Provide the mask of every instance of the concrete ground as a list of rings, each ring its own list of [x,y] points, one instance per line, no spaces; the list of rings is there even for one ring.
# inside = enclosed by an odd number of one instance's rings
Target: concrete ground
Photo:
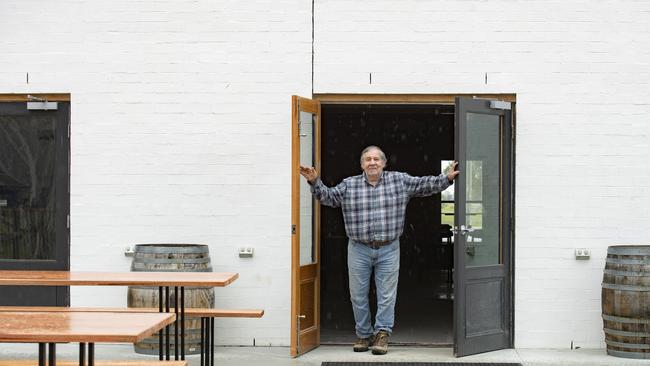
[[[450,348],[407,347],[391,346],[388,355],[376,356],[369,352],[357,353],[352,352],[351,347],[337,346],[322,346],[298,358],[290,358],[288,347],[216,347],[215,352],[215,365],[222,366],[319,366],[324,361],[394,362],[401,361],[424,362],[497,362],[520,363],[525,366],[623,366],[650,365],[650,360],[636,360],[607,356],[605,349],[508,349],[455,359]],[[135,354],[131,346],[119,345],[97,345],[96,350],[96,359],[139,359],[152,357]],[[37,351],[36,345],[16,344],[5,344],[0,344],[0,359],[15,359],[36,358]],[[58,345],[57,352],[59,359],[76,359],[78,350],[74,345]],[[187,356],[190,366],[199,366],[199,356]]]

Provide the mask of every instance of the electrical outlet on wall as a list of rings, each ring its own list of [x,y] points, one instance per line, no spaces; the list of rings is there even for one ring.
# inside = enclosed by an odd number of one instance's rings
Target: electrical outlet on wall
[[[575,251],[575,258],[578,259],[589,259],[590,257],[590,250],[586,248],[576,248]]]
[[[239,248],[238,254],[240,258],[249,258],[253,257],[254,249],[251,247],[241,247],[243,248]]]

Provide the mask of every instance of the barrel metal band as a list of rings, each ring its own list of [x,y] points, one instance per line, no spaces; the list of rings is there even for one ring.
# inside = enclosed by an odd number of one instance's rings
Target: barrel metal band
[[[146,257],[146,264],[156,263],[157,264],[197,264],[195,263],[204,264],[212,262],[209,257],[199,258],[181,258],[177,257],[169,258],[168,257],[162,258],[156,258]]]
[[[607,258],[605,263],[625,264],[648,264],[648,259],[625,259],[611,258]]]
[[[650,287],[646,286],[641,286],[623,285],[604,283],[602,283],[602,288],[617,290],[629,291],[644,292],[650,292]]]
[[[642,272],[622,271],[608,269],[605,269],[603,273],[618,276],[639,277],[650,277],[650,272]]]
[[[650,333],[646,332],[635,332],[623,331],[605,328],[603,328],[605,333],[617,336],[621,336],[640,337],[645,338],[650,337]]]
[[[650,256],[650,246],[646,245],[624,245],[622,246],[612,246],[608,247],[607,253],[615,255],[641,255]]]
[[[606,339],[605,341],[608,345],[616,347],[626,348],[635,349],[646,349],[650,350],[650,344],[636,344],[619,342],[611,341]]]
[[[637,324],[650,324],[650,319],[631,318],[627,317],[622,317],[603,314],[602,313],[602,318],[605,320],[609,321],[622,323]]]
[[[209,249],[207,245],[196,244],[188,245],[171,246],[167,246],[163,244],[159,245],[154,244],[149,246],[145,245],[136,245],[136,252],[142,253],[153,254],[165,254],[169,253],[180,254],[200,254],[209,255]]]
[[[617,350],[613,350],[607,349],[607,353],[612,356],[625,358],[636,359],[650,359],[650,353],[640,352],[630,352]]]

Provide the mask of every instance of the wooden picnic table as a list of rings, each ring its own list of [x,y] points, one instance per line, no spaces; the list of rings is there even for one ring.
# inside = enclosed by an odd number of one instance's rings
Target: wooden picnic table
[[[56,366],[56,343],[76,342],[80,344],[79,365],[83,366],[85,362],[85,345],[88,344],[88,366],[94,366],[94,343],[99,342],[109,342],[130,343],[137,342],[152,334],[175,321],[175,314],[163,313],[66,312],[0,312],[0,342],[23,343],[39,343],[39,366],[45,366],[46,358],[49,358],[49,366]],[[49,343],[49,357],[48,357],[45,345]]]
[[[139,286],[177,287],[190,286],[221,287],[227,286],[238,278],[238,273],[204,272],[84,272],[62,271],[24,271],[0,270],[0,285],[27,285],[50,286]]]
[[[0,285],[65,286],[157,286],[159,290],[159,312],[171,312],[170,302],[174,304],[174,311],[177,315],[175,325],[175,345],[178,345],[178,329],[180,325],[180,347],[175,347],[175,359],[179,359],[178,348],[181,352],[180,359],[185,360],[185,336],[184,327],[185,321],[184,290],[186,286],[219,287],[227,286],[238,278],[238,273],[218,272],[92,272],[70,271],[30,271],[0,270]],[[165,359],[170,360],[169,325],[165,329]],[[159,334],[159,359],[163,360],[163,330]],[[175,287],[173,301],[162,301],[169,298],[169,287]],[[180,309],[175,305],[180,304]]]

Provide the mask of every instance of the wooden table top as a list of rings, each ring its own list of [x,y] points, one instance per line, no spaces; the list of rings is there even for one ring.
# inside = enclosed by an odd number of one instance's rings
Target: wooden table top
[[[53,271],[18,271],[0,270],[0,285],[28,285],[51,286],[93,285],[110,286],[126,286],[130,285],[141,286],[193,286],[222,287],[228,285],[238,278],[238,273],[204,272],[97,272]]]
[[[127,343],[138,342],[174,321],[176,316],[172,313],[114,313],[92,312],[0,312],[0,342],[43,343],[78,342],[90,343],[97,342],[116,342]]]

